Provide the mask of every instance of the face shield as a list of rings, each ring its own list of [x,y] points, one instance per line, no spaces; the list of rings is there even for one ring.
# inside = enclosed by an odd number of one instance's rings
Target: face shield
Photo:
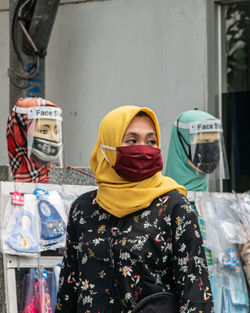
[[[177,121],[178,135],[184,149],[184,141],[188,146],[190,151],[184,150],[187,156],[190,164],[193,168],[197,170],[197,174],[201,173],[210,174],[217,179],[221,178],[224,179],[228,179],[229,177],[223,134],[222,125],[220,120],[206,120],[202,121],[197,121],[187,124],[185,124],[185,128],[188,128],[190,141],[188,144],[178,129],[182,128]]]
[[[39,106],[37,107],[33,107],[28,109],[28,119],[29,121],[27,130],[28,136],[27,140],[28,150],[28,155],[33,157],[41,162],[48,163],[52,163],[59,166],[62,166],[62,151],[63,147],[62,140],[62,113],[61,109],[57,107],[47,106]]]

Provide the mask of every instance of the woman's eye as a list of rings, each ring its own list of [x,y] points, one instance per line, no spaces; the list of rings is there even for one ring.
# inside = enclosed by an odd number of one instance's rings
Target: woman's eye
[[[126,141],[126,145],[127,144],[131,145],[136,144],[136,139],[130,139]]]
[[[147,145],[152,145],[150,146],[157,145],[157,141],[153,139],[148,141],[147,140]]]

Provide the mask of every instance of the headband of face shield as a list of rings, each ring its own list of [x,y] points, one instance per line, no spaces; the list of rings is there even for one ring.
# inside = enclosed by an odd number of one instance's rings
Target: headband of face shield
[[[221,177],[225,179],[229,178],[228,171],[224,142],[223,137],[222,125],[220,120],[210,120],[196,121],[188,124],[180,123],[178,118],[176,125],[177,127],[177,134],[181,144],[184,152],[193,165],[197,172],[201,172],[207,174],[215,174],[217,179]],[[181,132],[181,129],[186,129],[189,134],[189,142],[185,139]]]
[[[62,140],[62,113],[61,109],[57,107],[47,106],[39,106],[37,107],[33,107],[28,109],[28,119],[29,121],[27,130],[28,138],[27,142],[28,148],[28,155],[33,157],[38,160],[45,163],[54,163],[58,165],[62,165],[62,151],[63,147]]]

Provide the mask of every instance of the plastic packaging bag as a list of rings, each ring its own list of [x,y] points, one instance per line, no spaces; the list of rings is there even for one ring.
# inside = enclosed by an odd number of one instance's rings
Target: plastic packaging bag
[[[228,242],[237,244],[246,243],[247,239],[243,226],[241,218],[241,210],[238,202],[235,198],[233,194],[219,193],[213,193],[213,201],[216,208],[217,216],[221,230],[225,238]]]
[[[22,202],[17,203],[13,202],[12,194],[5,209],[2,227],[2,251],[5,253],[21,255],[28,255],[37,253],[40,251],[39,244],[37,229],[36,203],[36,199],[34,195],[30,194],[24,194]],[[20,194],[19,198],[22,196]]]
[[[24,277],[23,284],[23,289],[24,291],[23,296],[23,300],[22,313],[53,313],[53,307],[55,307],[55,303],[53,302],[53,298],[55,298],[56,289],[54,273],[46,270],[42,270],[38,268],[31,268],[28,274]]]
[[[66,235],[67,213],[67,209],[64,202],[61,197],[58,191],[54,190],[49,192],[41,189],[37,189],[33,192],[37,195],[37,208],[39,216],[40,222],[40,241],[41,249],[44,250],[60,248],[65,246]]]

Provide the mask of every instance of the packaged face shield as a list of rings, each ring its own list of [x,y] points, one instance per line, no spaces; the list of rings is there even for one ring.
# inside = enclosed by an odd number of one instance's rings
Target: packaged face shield
[[[211,120],[195,121],[188,124],[180,123],[177,120],[178,135],[179,139],[188,158],[191,163],[190,165],[199,173],[212,174],[217,178],[229,179],[228,167],[226,157],[222,126],[220,120],[215,119]],[[188,129],[189,133],[189,142],[186,141],[179,130],[181,128]],[[187,149],[187,145],[188,147],[188,152]]]
[[[48,191],[38,188],[33,192],[37,197],[37,209],[39,217],[40,223],[40,245],[42,250],[54,249],[66,246],[65,245],[66,235],[67,213],[67,209],[66,206],[61,197],[60,193],[56,190]]]
[[[28,143],[28,154],[41,162],[48,163],[53,163],[60,166],[62,165],[62,151],[63,147],[62,138],[62,112],[59,107],[45,106],[37,106],[39,107],[28,108],[28,118],[30,121],[27,131],[28,135],[27,145]]]
[[[29,256],[31,252],[33,254],[40,252],[39,240],[38,231],[39,231],[37,219],[38,217],[38,213],[36,208],[37,204],[37,201],[35,196],[31,194],[25,194],[23,195],[17,192],[14,192],[9,199],[8,203],[4,211],[2,226],[2,252],[10,254]],[[17,200],[17,194],[19,199]],[[16,194],[15,198],[13,196]]]

